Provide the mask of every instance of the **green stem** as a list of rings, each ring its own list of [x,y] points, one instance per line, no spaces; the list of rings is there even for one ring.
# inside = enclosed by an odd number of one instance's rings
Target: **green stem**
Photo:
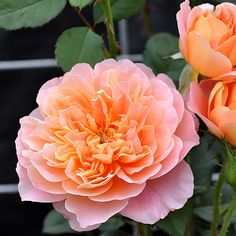
[[[116,58],[117,51],[116,40],[114,26],[113,22],[113,18],[111,8],[110,0],[102,0],[103,10],[104,12],[105,22],[107,30],[109,45],[110,56],[113,58]]]
[[[220,232],[219,236],[226,236],[228,229],[228,228],[230,224],[236,208],[236,191],[234,190],[231,202],[229,206],[228,211],[226,214],[222,228]]]
[[[150,225],[138,223],[138,229],[140,236],[152,236],[153,234],[152,235],[152,230]]]
[[[215,236],[217,235],[217,231],[220,218],[220,213],[221,195],[221,191],[224,181],[224,170],[223,167],[220,173],[219,178],[215,186],[214,196],[213,203],[213,218],[210,231],[210,236]]]

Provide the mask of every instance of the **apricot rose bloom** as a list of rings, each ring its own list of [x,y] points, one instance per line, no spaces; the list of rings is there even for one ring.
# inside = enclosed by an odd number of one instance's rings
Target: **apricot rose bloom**
[[[90,230],[96,228],[112,216],[117,213],[143,223],[152,224],[166,216],[169,212],[182,207],[193,192],[193,177],[190,167],[183,159],[190,149],[198,144],[199,140],[192,115],[186,110],[181,96],[177,91],[169,78],[162,73],[156,77],[149,68],[141,64],[135,64],[128,60],[117,61],[110,59],[97,64],[93,70],[88,64],[78,64],[62,77],[50,80],[41,87],[37,99],[38,107],[34,112],[20,120],[21,127],[16,142],[18,159],[17,170],[20,179],[19,190],[22,200],[27,200],[39,202],[52,202],[55,208],[67,218],[72,228],[78,231]]]
[[[185,0],[181,5],[181,9],[177,14],[177,19],[180,38],[180,50],[188,63],[192,65],[195,70],[206,77],[212,77],[216,78],[226,74],[227,75],[232,75],[236,76],[234,69],[236,65],[236,5],[229,3],[224,3],[220,4],[215,7],[209,4],[202,4],[191,9],[189,5],[189,0]]]
[[[188,105],[189,109],[198,115],[202,119],[209,129],[211,133],[215,135],[220,138],[226,137],[229,142],[235,146],[236,146],[236,81],[232,80],[222,82],[218,82],[210,80],[202,80],[198,86],[195,82],[191,83],[190,87],[189,100]]]

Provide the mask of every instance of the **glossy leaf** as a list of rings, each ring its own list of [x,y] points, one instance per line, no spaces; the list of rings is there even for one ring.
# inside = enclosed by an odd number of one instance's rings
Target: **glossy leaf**
[[[70,2],[71,6],[77,7],[81,9],[82,9],[88,5],[92,3],[92,0],[69,0],[69,4]]]
[[[101,37],[93,32],[89,28],[83,27],[74,27],[63,32],[57,41],[55,53],[58,64],[62,67],[64,71],[68,71],[77,63],[89,63],[92,67],[99,61],[103,60],[103,41]]]
[[[66,4],[66,0],[53,0],[55,1],[49,0],[2,0],[0,2],[0,27],[10,30],[14,30],[27,27],[32,27],[32,28],[36,27],[41,26],[48,22],[59,14],[62,10]]]
[[[133,15],[139,11],[144,5],[145,4],[145,0],[137,0],[133,1],[127,0],[111,0],[111,6],[113,18],[115,20],[119,20],[127,18],[132,15]],[[101,1],[100,1],[96,3],[94,7],[94,21],[97,23],[104,21],[103,9],[102,6]]]

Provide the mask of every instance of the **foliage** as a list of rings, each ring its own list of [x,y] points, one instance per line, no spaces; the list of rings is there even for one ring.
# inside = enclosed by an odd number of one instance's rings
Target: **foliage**
[[[73,231],[70,227],[68,221],[66,220],[65,219],[62,214],[59,213],[55,210],[51,210],[47,215],[44,220],[43,229],[43,233],[51,234],[55,234],[70,233],[76,234],[78,232]]]
[[[99,35],[96,31],[97,24],[104,23],[111,31],[115,38],[115,30],[111,28],[111,24],[107,25],[107,16],[104,10],[102,0],[20,0],[0,0],[0,27],[9,30],[17,30],[23,28],[32,28],[39,27],[49,22],[59,14],[64,8],[68,1],[68,6],[72,7],[79,16],[83,20],[87,27],[74,27],[66,30],[61,34],[56,43],[55,50],[55,56],[58,64],[64,71],[68,71],[77,63],[88,63],[92,66],[99,62],[110,55],[105,42],[103,35]],[[224,157],[223,150],[218,140],[204,130],[204,132],[201,136],[200,145],[194,148],[188,156],[188,160],[194,175],[194,181],[195,187],[194,196],[187,202],[183,208],[172,212],[164,219],[155,224],[153,229],[157,231],[162,230],[166,232],[170,235],[177,236],[190,235],[188,226],[194,220],[194,230],[200,235],[207,235],[209,232],[209,226],[212,221],[213,203],[212,199],[214,190],[213,186],[214,182],[212,178],[215,172],[219,172],[220,166]],[[178,37],[165,32],[152,35],[147,41],[143,55],[143,62],[151,68],[155,74],[161,73],[165,73],[171,77],[176,85],[180,84],[180,92],[187,92],[191,81],[196,80],[198,76],[190,65],[186,65],[185,61],[179,53],[179,46]],[[129,1],[131,0],[110,0],[111,6],[111,19],[116,21],[128,18],[133,15],[138,13],[142,8],[146,7],[147,1],[143,0]],[[43,233],[52,234],[79,234],[70,228],[68,221],[60,214],[57,211],[53,210],[49,212],[44,221],[43,228]],[[136,225],[119,216],[116,216],[111,218],[105,223],[100,226],[99,231],[100,236],[118,235],[127,236],[131,234],[126,232],[127,228],[132,230]],[[224,217],[225,213],[228,208],[232,193],[231,187],[224,183],[222,191],[222,199],[220,209],[220,217]],[[90,7],[93,14],[93,21],[91,24],[82,14],[85,7]],[[232,222],[228,235],[236,235],[236,216],[234,216]],[[206,1],[192,0],[192,4],[199,4]],[[224,2],[223,0],[209,1],[215,4]],[[115,41],[113,46],[117,48],[119,44]],[[93,235],[93,233],[81,233],[84,235]],[[228,2],[236,3],[235,0],[229,0]],[[166,2],[163,0],[158,3]]]
[[[172,212],[170,212],[168,216],[162,220],[161,220],[155,225],[158,227],[159,227],[171,235],[176,236],[184,236],[187,226],[191,219],[192,215],[192,205],[191,198],[185,205],[184,207],[178,210],[176,210]]]
[[[56,44],[55,54],[58,64],[62,67],[64,71],[70,70],[72,66],[79,62],[88,63],[92,66],[103,59],[103,41],[101,37],[93,32],[89,28],[83,27],[74,27],[63,32],[63,33],[59,38]]]
[[[19,1],[13,0],[0,0],[0,27],[4,28],[8,30],[14,30],[27,27],[36,27],[41,26],[48,22],[59,14],[62,10],[66,4],[66,0],[58,0],[54,1],[50,0],[23,0]]]
[[[69,0],[69,2],[73,7],[77,7],[81,10],[85,7],[92,3],[92,0]]]
[[[177,83],[182,70],[186,63],[185,62],[182,58],[174,59],[171,57],[179,51],[178,46],[178,39],[177,37],[167,33],[158,33],[149,38],[149,39],[146,45],[145,50],[143,55],[144,59],[144,63],[153,69],[154,74],[162,73],[166,73],[168,75]]]
[[[134,1],[126,0],[111,0],[111,4],[113,19],[115,20],[119,20],[127,18],[136,13],[144,6],[145,2],[145,0],[138,0]],[[101,1],[99,1],[94,7],[94,21],[97,23],[104,21],[104,15],[103,13]]]

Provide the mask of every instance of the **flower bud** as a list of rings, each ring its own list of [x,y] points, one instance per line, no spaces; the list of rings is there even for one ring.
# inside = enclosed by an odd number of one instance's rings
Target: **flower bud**
[[[227,143],[226,145],[227,146],[226,149],[227,158],[226,163],[224,169],[224,173],[226,182],[235,190],[236,190],[236,157]]]

